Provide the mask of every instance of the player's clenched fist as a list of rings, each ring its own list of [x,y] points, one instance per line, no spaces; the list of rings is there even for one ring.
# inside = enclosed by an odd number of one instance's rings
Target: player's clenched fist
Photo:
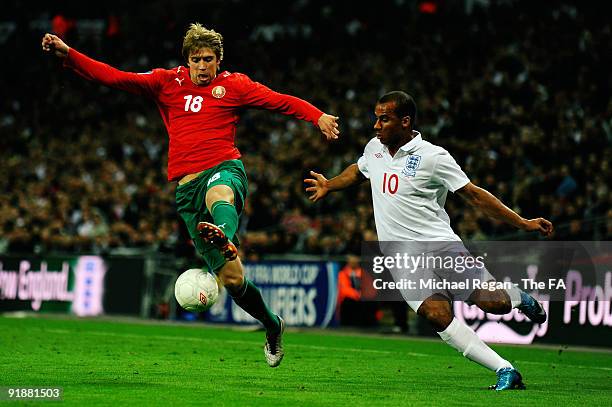
[[[549,221],[543,218],[538,218],[534,219],[526,220],[523,229],[529,231],[537,231],[542,235],[546,237],[550,237],[554,231],[553,224]]]
[[[48,52],[53,52],[58,57],[63,58],[67,56],[69,48],[66,43],[65,43],[57,36],[52,34],[46,33],[42,39],[42,47],[43,51]]]

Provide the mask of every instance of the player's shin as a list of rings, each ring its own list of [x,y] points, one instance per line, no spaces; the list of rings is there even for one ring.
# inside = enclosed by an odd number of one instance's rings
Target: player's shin
[[[232,289],[227,288],[230,295],[231,295],[236,304],[244,310],[250,315],[261,322],[264,326],[267,332],[277,334],[281,328],[279,319],[268,307],[263,299],[260,290],[250,281],[245,278],[243,284],[239,287]]]
[[[469,359],[483,366],[495,371],[505,367],[512,367],[511,363],[501,357],[478,337],[474,331],[464,323],[454,318],[449,325],[444,331],[438,333],[445,342],[460,352]]]
[[[211,206],[211,214],[215,225],[222,229],[227,238],[231,240],[237,231],[239,220],[238,214],[234,205],[226,201],[216,201]]]

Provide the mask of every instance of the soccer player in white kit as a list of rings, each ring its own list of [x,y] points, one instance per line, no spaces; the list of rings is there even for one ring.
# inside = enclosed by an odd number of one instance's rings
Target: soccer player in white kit
[[[417,108],[412,96],[400,91],[395,91],[386,94],[379,99],[375,108],[376,121],[374,127],[377,136],[370,140],[358,162],[350,165],[339,175],[329,180],[321,174],[311,171],[312,178],[305,180],[311,200],[315,202],[323,198],[330,192],[344,189],[369,179],[371,187],[378,240],[390,242],[461,242],[450,226],[450,221],[444,207],[448,190],[457,193],[470,204],[490,217],[510,224],[525,231],[537,231],[548,237],[553,231],[552,223],[543,218],[525,219],[513,211],[487,191],[473,184],[448,152],[442,148],[422,139],[421,133],[414,130]],[[525,389],[520,373],[506,360],[501,357],[478,337],[472,329],[454,317],[448,292],[436,292],[426,298],[406,302],[419,314],[430,322],[444,341],[468,358],[497,373],[497,383],[490,387],[496,390]],[[475,304],[484,311],[495,314],[506,314],[516,307],[534,322],[543,323],[546,319],[546,313],[540,304],[528,294],[518,288],[492,291],[479,289],[473,290],[467,300]]]

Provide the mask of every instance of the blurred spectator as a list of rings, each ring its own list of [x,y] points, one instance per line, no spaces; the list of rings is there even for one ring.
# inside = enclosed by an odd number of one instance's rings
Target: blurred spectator
[[[561,1],[539,5],[528,1],[477,3],[468,15],[460,7],[440,7],[436,14],[420,15],[407,1],[383,1],[390,17],[383,23],[365,6],[359,13],[335,1],[320,9],[318,2],[307,0],[293,6],[279,1],[273,27],[258,4],[241,0],[240,8],[250,20],[247,25],[228,7],[217,7],[208,17],[211,27],[222,23],[233,65],[223,68],[243,72],[273,88],[305,98],[340,116],[343,135],[339,143],[330,146],[311,137],[316,130],[302,123],[253,111],[243,114],[236,139],[243,156],[251,188],[240,230],[244,251],[252,257],[275,253],[302,253],[334,256],[359,251],[363,232],[374,228],[369,194],[365,186],[330,197],[323,205],[312,205],[302,192],[304,171],[311,168],[336,173],[359,157],[372,134],[372,101],[396,86],[412,94],[423,111],[416,125],[425,138],[448,149],[473,181],[486,187],[525,217],[539,213],[554,220],[559,239],[611,239],[612,177],[612,92],[608,66],[612,66],[612,23],[594,4]],[[175,186],[165,181],[167,136],[153,106],[131,95],[90,84],[61,71],[52,58],[44,58],[37,46],[40,34],[35,27],[51,26],[53,16],[64,16],[73,45],[110,64],[121,60],[126,70],[147,72],[152,66],[174,66],[182,61],[176,50],[183,30],[193,18],[187,7],[153,0],[149,14],[143,15],[130,6],[111,0],[99,8],[58,6],[46,12],[20,7],[15,29],[0,34],[0,46],[3,56],[3,97],[0,101],[0,147],[2,151],[0,187],[0,252],[83,251],[101,252],[124,246],[191,253],[189,240],[175,216],[173,198]],[[515,232],[510,227],[485,221],[451,194],[446,210],[462,239],[495,239]],[[82,20],[110,22],[106,30],[89,30]],[[156,34],[137,28],[162,21]]]
[[[361,267],[359,263],[359,257],[354,255],[348,255],[346,264],[340,271],[338,275],[338,290],[336,316],[341,325],[352,326],[372,326],[376,325],[378,321],[377,317],[378,303],[372,300],[377,296],[372,284],[371,278]]]

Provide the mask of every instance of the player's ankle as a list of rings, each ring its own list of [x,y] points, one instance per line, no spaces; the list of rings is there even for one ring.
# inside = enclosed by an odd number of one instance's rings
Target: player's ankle
[[[266,333],[268,336],[271,335],[278,335],[281,331],[281,324],[280,319],[278,315],[274,315],[274,318],[271,319],[269,323],[266,327]]]

